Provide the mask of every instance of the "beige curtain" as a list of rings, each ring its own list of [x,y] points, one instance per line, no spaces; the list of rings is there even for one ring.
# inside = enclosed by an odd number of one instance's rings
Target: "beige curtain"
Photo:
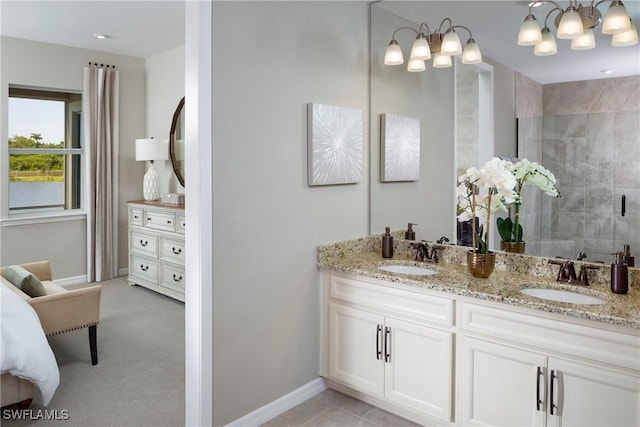
[[[119,72],[112,67],[91,64],[84,68],[83,103],[83,121],[84,143],[86,157],[86,182],[85,203],[87,214],[87,276],[89,282],[108,280],[118,276],[118,232],[118,178],[119,116]]]

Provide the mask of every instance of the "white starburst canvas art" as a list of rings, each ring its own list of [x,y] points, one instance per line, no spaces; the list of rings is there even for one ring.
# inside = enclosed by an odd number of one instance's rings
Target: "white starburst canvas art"
[[[309,103],[308,108],[308,182],[309,186],[357,183],[361,182],[363,165],[363,111],[348,108],[314,103]]]
[[[385,182],[398,181],[415,181],[419,179],[420,175],[420,123],[419,119],[389,114],[381,114],[381,181]]]

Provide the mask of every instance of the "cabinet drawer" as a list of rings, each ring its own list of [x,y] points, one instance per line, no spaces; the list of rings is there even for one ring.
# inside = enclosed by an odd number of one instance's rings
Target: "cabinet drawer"
[[[184,269],[178,268],[164,264],[160,264],[160,285],[167,288],[174,290],[181,293],[184,293],[184,288],[185,274]]]
[[[175,216],[173,213],[169,213],[153,211],[145,211],[145,221],[144,226],[149,228],[170,231],[175,231]]]
[[[446,326],[453,326],[453,300],[400,289],[392,288],[358,280],[332,275],[330,281],[330,298],[391,311],[395,314],[403,315]]]
[[[185,217],[184,215],[180,215],[178,216],[177,227],[177,232],[180,233],[184,234],[185,233],[186,223]]]
[[[585,326],[508,310],[464,301],[459,307],[460,325],[464,331],[496,337],[518,343],[537,346],[541,348],[564,352],[572,355],[625,366],[640,371],[640,349],[637,335],[628,335],[594,327]]]
[[[160,239],[160,259],[181,265],[184,265],[185,261],[185,245],[184,241],[175,240],[161,236]]]
[[[129,223],[133,225],[143,225],[143,211],[142,209],[134,208],[130,208],[129,211]]]
[[[130,273],[141,278],[155,283],[158,279],[158,265],[157,261],[133,255],[131,258],[129,269],[130,269]]]
[[[157,257],[158,251],[157,236],[141,233],[130,229],[130,250],[134,252],[143,254],[152,257]]]

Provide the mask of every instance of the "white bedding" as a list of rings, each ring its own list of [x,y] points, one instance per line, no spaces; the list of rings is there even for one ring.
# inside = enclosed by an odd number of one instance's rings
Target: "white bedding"
[[[0,344],[0,373],[9,373],[32,382],[38,387],[41,393],[44,406],[48,405],[59,384],[59,372],[56,360],[47,340],[36,312],[25,300],[4,285],[0,285],[0,317],[1,321]]]

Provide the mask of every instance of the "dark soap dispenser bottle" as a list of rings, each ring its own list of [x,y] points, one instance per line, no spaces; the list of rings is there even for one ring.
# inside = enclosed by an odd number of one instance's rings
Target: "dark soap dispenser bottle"
[[[382,237],[382,257],[385,258],[392,258],[393,256],[393,238],[390,233],[390,227],[386,227],[385,229],[385,233]]]
[[[623,257],[621,252],[617,252],[615,255],[615,260],[613,264],[611,264],[611,292],[618,294],[626,294],[628,291],[628,266],[624,264],[622,259]]]
[[[408,223],[408,227],[406,232],[405,233],[405,240],[415,240],[415,232],[412,227],[414,225],[418,225],[414,223]]]

